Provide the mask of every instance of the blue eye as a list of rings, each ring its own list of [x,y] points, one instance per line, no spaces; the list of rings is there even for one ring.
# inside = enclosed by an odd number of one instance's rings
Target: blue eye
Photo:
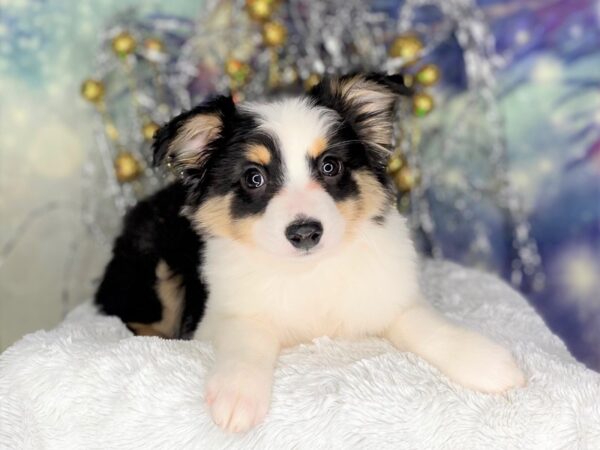
[[[340,174],[342,170],[342,165],[341,161],[336,158],[328,156],[321,160],[319,170],[322,175],[328,177],[334,177]]]
[[[265,175],[257,168],[254,167],[247,170],[244,175],[243,182],[244,187],[252,190],[257,189],[265,185],[266,181]]]

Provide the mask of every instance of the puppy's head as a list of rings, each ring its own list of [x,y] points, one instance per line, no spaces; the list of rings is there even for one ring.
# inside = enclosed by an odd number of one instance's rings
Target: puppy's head
[[[253,103],[234,105],[230,97],[220,97],[178,116],[158,131],[154,145],[154,157],[157,164],[165,160],[180,172],[190,191],[185,212],[200,233],[231,239],[283,256],[297,257],[309,254],[322,254],[353,238],[368,223],[381,223],[392,206],[391,195],[385,172],[391,144],[393,108],[398,95],[410,95],[400,76],[353,75],[326,79],[307,95],[269,103]]]

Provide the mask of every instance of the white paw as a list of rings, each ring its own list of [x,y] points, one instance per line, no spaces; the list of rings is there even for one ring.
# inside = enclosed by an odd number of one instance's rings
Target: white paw
[[[227,431],[236,433],[246,431],[255,426],[263,420],[270,405],[272,373],[263,369],[239,365],[215,369],[207,379],[205,399],[210,411],[213,421],[220,427]]]
[[[482,336],[466,330],[460,330],[451,335],[440,347],[441,357],[436,361],[438,368],[450,378],[463,386],[475,390],[488,393],[500,393],[515,387],[523,387],[526,383],[525,376],[516,363],[510,351]]]

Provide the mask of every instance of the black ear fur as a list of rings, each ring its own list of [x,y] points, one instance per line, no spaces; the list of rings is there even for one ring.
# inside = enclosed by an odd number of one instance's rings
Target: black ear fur
[[[152,146],[153,152],[153,165],[159,166],[167,157],[173,165],[183,170],[200,167],[206,160],[213,144],[221,135],[227,118],[235,113],[235,104],[230,96],[219,96],[209,101],[180,114],[163,126],[156,132]],[[195,142],[198,146],[194,147],[194,139],[198,140],[199,135],[204,135],[205,139]]]
[[[399,73],[395,74],[388,75],[375,72],[370,73],[365,75],[365,78],[387,87],[391,91],[400,96],[410,97],[414,95],[414,89],[406,85],[404,75]]]
[[[404,77],[400,74],[386,75],[378,73],[368,74],[351,74],[338,77],[329,77],[324,79],[308,93],[313,98],[317,104],[336,110],[354,129],[363,142],[377,151],[382,161],[388,158],[391,144],[393,113],[396,102],[400,96],[412,96],[413,90],[404,83]]]
[[[389,90],[389,92],[398,96],[410,97],[414,95],[414,89],[406,85],[403,75],[401,73],[388,75],[376,72],[365,73],[367,74],[352,73],[341,76],[326,77],[311,89],[308,94],[315,99],[326,101],[329,107],[333,107],[340,112],[348,106],[343,104],[343,99],[339,92],[333,91],[332,86],[341,85],[348,81],[355,79],[363,79],[374,83]]]

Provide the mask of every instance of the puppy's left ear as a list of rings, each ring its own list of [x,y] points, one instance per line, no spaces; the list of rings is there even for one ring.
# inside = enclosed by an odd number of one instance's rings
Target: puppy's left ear
[[[313,97],[317,103],[335,110],[352,125],[361,140],[384,152],[388,151],[391,145],[392,133],[393,113],[396,102],[400,96],[411,96],[414,91],[405,85],[403,76],[399,74],[387,75],[373,73],[371,74],[358,74],[327,78],[311,90],[309,95]]]
[[[158,130],[154,138],[153,147],[153,162],[156,167],[165,160],[179,172],[187,173],[202,172],[207,161],[218,147],[218,141],[222,136],[226,118],[235,113],[235,105],[230,97],[221,96],[179,115]]]

